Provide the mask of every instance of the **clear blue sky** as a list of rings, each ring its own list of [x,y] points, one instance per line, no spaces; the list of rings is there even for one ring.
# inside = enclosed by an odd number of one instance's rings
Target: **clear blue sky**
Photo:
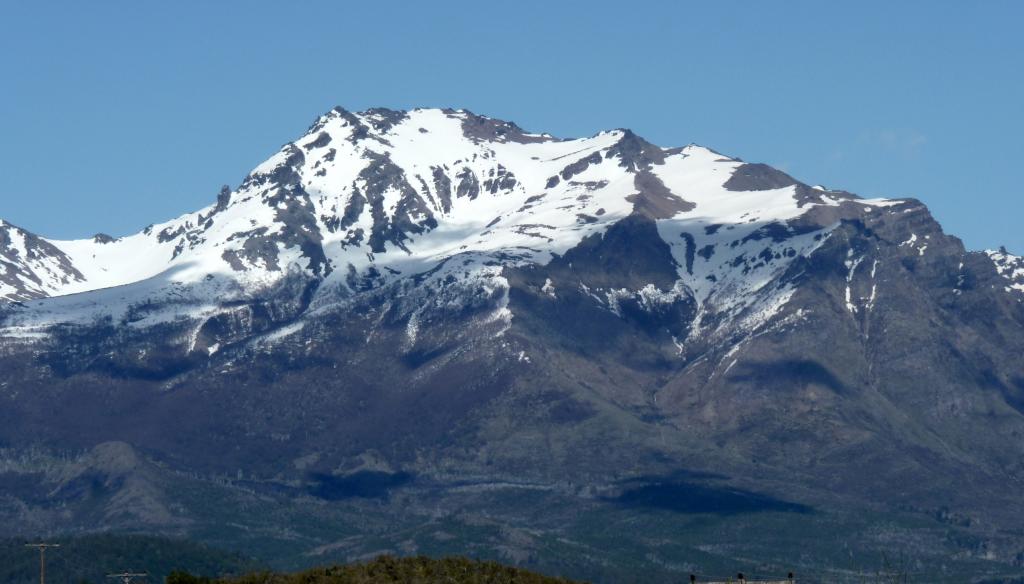
[[[806,181],[872,196],[914,196],[928,203],[944,226],[974,249],[1001,245],[1024,253],[1022,164],[1024,145],[1024,2],[859,1],[839,2],[529,1],[504,2],[126,1],[27,2],[0,0],[0,217],[50,237],[78,237],[100,232],[122,235],[213,202],[220,184],[237,185],[250,168],[302,133],[317,115],[337,104],[347,108],[441,106],[462,107],[561,136],[590,135],[604,128],[627,127],[664,146],[697,142],[746,160],[771,163]]]

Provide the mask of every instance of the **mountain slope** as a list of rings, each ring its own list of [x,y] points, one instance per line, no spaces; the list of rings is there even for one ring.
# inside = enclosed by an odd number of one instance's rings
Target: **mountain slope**
[[[81,282],[84,278],[74,267],[71,259],[59,249],[47,241],[6,222],[0,220],[0,300],[18,301],[50,296],[75,282]]]
[[[870,566],[896,541],[940,579],[1004,571],[1024,561],[1016,498],[1024,473],[1024,323],[1020,259],[1005,252],[968,252],[916,200],[867,199],[807,185],[765,165],[744,163],[699,146],[662,149],[623,129],[565,141],[460,110],[348,111],[335,108],[205,209],[120,239],[46,240],[4,224],[5,304],[0,305],[0,442],[9,448],[8,478],[16,484],[47,484],[53,501],[11,494],[13,528],[54,517],[49,506],[60,500],[66,529],[94,529],[109,523],[198,533],[214,543],[353,559],[373,552],[456,551],[459,544],[530,566],[554,554],[559,572],[610,582],[623,574],[600,559],[611,549],[630,550],[633,573],[675,578],[686,560],[729,569],[740,560],[791,568],[795,557],[842,572],[852,555]],[[104,496],[54,490],[58,480],[23,462],[97,450],[141,457],[128,469],[102,470]],[[279,531],[228,510],[263,509],[271,500],[281,507]],[[849,554],[822,540],[777,536],[780,529],[809,534],[841,533]],[[736,524],[780,542],[735,541]],[[307,513],[322,514],[332,529],[307,529]],[[67,477],[98,464],[71,457]],[[610,542],[595,525],[614,525],[624,537]],[[374,518],[364,532],[351,532],[352,516]]]

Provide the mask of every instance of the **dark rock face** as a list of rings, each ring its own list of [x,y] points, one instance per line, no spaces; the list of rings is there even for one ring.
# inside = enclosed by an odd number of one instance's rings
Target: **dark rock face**
[[[372,250],[377,253],[385,251],[384,242],[389,242],[399,247],[403,247],[403,241],[410,234],[417,234],[437,226],[432,211],[420,194],[408,181],[402,169],[395,165],[385,156],[371,157],[372,163],[359,175],[365,186],[363,195],[370,207],[374,223],[373,229],[369,237],[369,242]],[[386,215],[383,205],[385,192],[392,188],[402,194],[396,211],[390,218]],[[416,216],[423,217],[417,220]]]
[[[331,136],[325,132],[321,132],[314,141],[311,142],[303,147],[307,150],[311,150],[315,148],[322,148],[328,145],[331,141]]]
[[[667,154],[665,150],[647,141],[628,130],[623,130],[623,135],[619,142],[606,153],[606,158],[617,158],[621,166],[634,170],[649,169],[651,165],[663,163]]]
[[[480,191],[480,187],[478,177],[468,168],[463,168],[456,176],[458,183],[456,189],[456,197],[464,197],[472,200],[478,198]]]
[[[47,283],[40,275],[41,271],[61,283],[81,281],[85,278],[74,266],[65,253],[43,239],[6,222],[0,221],[0,301],[6,299],[19,301],[47,297],[50,292],[47,288]]]
[[[315,275],[327,276],[333,269],[323,252],[322,237],[317,226],[315,209],[308,195],[297,181],[286,183],[272,196],[266,200],[275,207],[275,220],[284,227],[275,234],[261,233],[259,229],[249,233],[240,251],[230,250],[225,251],[222,256],[235,270],[244,271],[247,267],[257,265],[275,271],[281,270],[278,259],[280,251],[279,244],[300,249],[303,257],[307,258],[310,271]]]
[[[482,186],[484,190],[493,195],[501,191],[508,191],[516,187],[517,181],[514,174],[503,166],[499,164],[496,168],[491,169],[488,173],[487,179],[483,182]]]
[[[600,164],[603,160],[600,153],[595,152],[588,156],[580,159],[568,165],[556,176],[550,178],[547,184],[549,189],[555,186],[559,183],[559,177],[563,180],[570,180],[574,176],[587,170],[592,165]]]
[[[381,132],[386,132],[393,127],[408,117],[406,112],[393,110],[386,108],[372,108],[363,113],[370,115],[372,127]]]
[[[634,183],[638,192],[628,199],[635,204],[633,212],[654,219],[660,219],[669,218],[679,213],[693,210],[695,205],[672,193],[656,175],[648,171],[641,171],[635,176]]]
[[[444,213],[450,212],[451,208],[451,199],[452,185],[451,180],[445,172],[443,168],[435,166],[431,168],[434,187],[439,196],[439,205]]]
[[[616,158],[620,165],[635,172],[634,181],[637,193],[628,199],[635,204],[634,212],[654,219],[664,219],[695,208],[694,204],[686,201],[676,194],[671,192],[651,169],[653,165],[664,164],[666,151],[637,136],[633,132],[626,130],[621,140],[606,152],[607,159]],[[585,165],[576,172],[586,170]]]
[[[776,189],[799,184],[796,180],[784,173],[767,165],[758,163],[751,164],[747,163],[740,167],[729,179],[724,185],[728,190],[743,191],[752,191]]]
[[[474,140],[489,142],[513,142],[522,143],[543,142],[553,140],[553,138],[545,136],[529,135],[521,128],[514,123],[481,116],[465,110],[454,111],[449,109],[444,111],[449,115],[462,117],[463,134]]]

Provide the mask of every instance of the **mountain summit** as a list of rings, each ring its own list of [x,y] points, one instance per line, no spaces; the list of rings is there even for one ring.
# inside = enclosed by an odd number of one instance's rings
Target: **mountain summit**
[[[759,565],[793,557],[840,570],[852,557],[873,558],[896,542],[942,577],[1006,572],[1024,561],[1017,497],[1024,475],[1024,262],[1005,250],[973,253],[941,229],[921,202],[910,199],[869,199],[805,184],[764,164],[746,163],[697,145],[663,149],[624,129],[561,140],[463,110],[349,111],[335,107],[206,208],[127,236],[58,242],[0,221],[0,433],[11,504],[0,509],[13,536],[47,523],[69,530],[123,528],[191,533],[250,552],[287,541],[291,553],[351,559],[370,552],[474,549],[527,565],[574,557],[555,566],[570,575],[612,581],[622,575],[600,558],[612,549],[629,554],[637,573],[672,578],[696,565]],[[135,462],[114,475],[93,462],[113,444]],[[732,539],[730,525],[774,541]],[[249,512],[277,508],[276,528]],[[841,533],[849,556],[828,543],[827,533]],[[611,542],[596,525],[613,526],[622,537]],[[309,525],[312,512],[330,528]]]

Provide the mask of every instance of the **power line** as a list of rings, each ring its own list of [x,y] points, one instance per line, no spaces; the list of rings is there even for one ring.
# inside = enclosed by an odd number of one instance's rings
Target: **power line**
[[[133,579],[138,578],[144,578],[149,574],[145,573],[141,573],[123,572],[125,573],[109,574],[106,576],[109,578],[113,578],[120,579],[123,584],[131,584]]]
[[[718,578],[701,575],[699,579],[696,574],[690,574],[690,584],[796,584],[797,578],[792,571],[784,578],[777,578],[767,577],[763,578],[757,577],[752,579],[744,577],[742,573],[737,574],[735,578]]]

